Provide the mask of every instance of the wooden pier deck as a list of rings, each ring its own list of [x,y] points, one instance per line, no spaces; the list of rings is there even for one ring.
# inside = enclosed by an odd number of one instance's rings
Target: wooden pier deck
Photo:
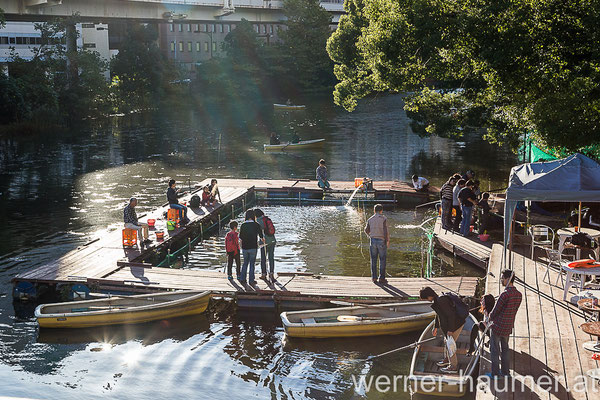
[[[304,179],[277,180],[237,179],[226,179],[220,178],[218,186],[239,187],[253,187],[257,193],[264,193],[267,199],[274,200],[308,200],[323,199],[323,191],[318,186],[317,181]],[[439,188],[431,186],[428,192],[417,192],[410,183],[397,181],[374,181],[373,190],[368,192],[370,200],[410,205],[417,205],[438,197]],[[326,193],[333,195],[350,195],[355,191],[354,181],[330,181],[331,190]],[[360,199],[364,198],[364,192],[359,191],[357,195]]]
[[[437,244],[457,257],[461,258],[483,269],[487,269],[491,253],[491,242],[481,242],[476,236],[472,238],[467,238],[459,234],[443,229],[441,225],[441,219],[438,218],[434,227],[435,240]]]
[[[313,275],[304,273],[280,273],[274,285],[261,281],[254,288],[244,288],[235,282],[229,282],[222,272],[209,270],[189,270],[158,267],[149,262],[160,251],[173,245],[175,250],[191,236],[197,235],[198,226],[218,220],[220,215],[230,214],[233,206],[238,213],[255,198],[255,190],[280,190],[295,186],[300,190],[314,190],[310,187],[317,184],[309,181],[236,180],[218,179],[223,204],[214,207],[190,208],[188,215],[191,220],[189,224],[168,233],[164,241],[159,242],[155,240],[141,252],[139,248],[123,249],[121,238],[121,224],[105,231],[97,238],[49,263],[16,276],[12,281],[54,286],[60,284],[70,285],[83,284],[94,290],[132,293],[183,289],[210,290],[220,295],[232,297],[279,298],[318,301],[328,301],[332,299],[353,299],[357,301],[378,302],[416,298],[422,286],[431,286],[437,291],[453,291],[465,296],[475,296],[478,277],[445,277],[428,279],[418,278],[391,278],[388,285],[374,285],[369,277],[354,277]],[[169,205],[164,205],[140,218],[143,223],[150,218],[157,219],[156,228],[165,231],[164,213]],[[336,190],[351,192],[354,188],[348,183],[332,183]],[[396,182],[390,182],[387,187],[405,187]],[[188,202],[193,192],[181,198],[181,202]],[[408,194],[423,196],[409,187]],[[156,239],[151,229],[150,238]],[[200,187],[210,181],[200,182]]]
[[[514,269],[516,276],[515,286],[523,295],[522,303],[518,312],[514,331],[509,340],[512,356],[512,375],[516,378],[516,391],[497,392],[485,385],[478,387],[476,400],[509,399],[519,400],[524,399],[561,399],[592,400],[600,398],[600,388],[597,383],[588,378],[587,390],[576,390],[578,384],[581,389],[581,382],[587,371],[598,368],[598,362],[592,359],[592,353],[583,348],[583,343],[594,339],[582,331],[579,327],[584,321],[583,313],[576,306],[562,300],[563,289],[553,285],[557,277],[557,271],[551,270],[550,279],[542,280],[546,270],[545,265],[514,253]],[[494,244],[490,260],[485,292],[497,296],[503,289],[500,280],[503,246]],[[489,359],[489,348],[485,348],[479,372],[483,374],[491,370]],[[548,391],[535,384],[541,376],[550,376],[551,387]],[[532,376],[534,381],[521,378],[525,376]],[[521,390],[521,379],[524,383],[524,390]]]

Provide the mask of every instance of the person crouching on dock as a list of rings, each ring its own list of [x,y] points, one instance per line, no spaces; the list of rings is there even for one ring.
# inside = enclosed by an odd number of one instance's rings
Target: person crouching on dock
[[[318,185],[321,189],[326,190],[330,190],[330,184],[328,181],[328,172],[327,168],[325,164],[325,160],[321,159],[318,166],[316,170],[316,178],[318,181]]]

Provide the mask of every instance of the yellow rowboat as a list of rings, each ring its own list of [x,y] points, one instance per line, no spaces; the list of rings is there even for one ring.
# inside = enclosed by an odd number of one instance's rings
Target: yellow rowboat
[[[273,103],[274,109],[279,110],[305,110],[306,106],[304,105],[297,105],[279,104],[275,103],[274,105]]]
[[[282,312],[281,317],[285,332],[289,337],[314,338],[349,337],[387,335],[393,335],[420,330],[433,320],[435,315],[430,306],[430,302],[421,301],[419,302],[412,302],[385,304],[374,306],[359,306],[289,312]]]
[[[38,305],[34,313],[40,327],[47,328],[84,328],[109,325],[130,324],[141,323],[163,319],[199,314],[205,311],[208,305],[211,293],[207,291],[182,291],[176,292],[127,296],[119,296],[103,299]]]
[[[475,385],[473,375],[478,362],[484,336],[479,330],[476,319],[470,314],[457,341],[458,373],[443,373],[437,363],[444,358],[444,340],[441,335],[436,339],[420,345],[415,348],[413,355],[409,377],[411,392],[428,395],[447,397],[461,397]],[[479,333],[475,343],[475,350],[473,355],[467,357],[472,329],[476,329]],[[419,339],[419,342],[433,337],[434,321],[424,331]],[[438,330],[438,336],[442,331]]]
[[[308,148],[312,148],[321,146],[326,139],[315,139],[313,140],[309,140],[301,141],[297,143],[283,143],[276,145],[264,144],[264,151],[277,151],[300,150]]]

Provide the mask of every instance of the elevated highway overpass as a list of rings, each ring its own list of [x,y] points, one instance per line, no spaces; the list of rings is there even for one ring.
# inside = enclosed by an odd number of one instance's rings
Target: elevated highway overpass
[[[285,19],[282,10],[283,2],[279,0],[0,0],[0,7],[4,10],[7,21],[28,21],[33,22],[49,20],[61,17],[68,17],[78,13],[83,22],[107,23],[128,20],[136,20],[142,22],[182,22],[189,23],[218,20],[223,21],[239,21],[243,18],[253,22],[276,22]],[[343,11],[343,0],[321,0],[321,6],[333,14],[333,22],[337,23]]]

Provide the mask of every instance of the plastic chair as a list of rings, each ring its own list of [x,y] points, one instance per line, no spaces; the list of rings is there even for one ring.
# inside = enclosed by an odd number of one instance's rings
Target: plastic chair
[[[137,245],[137,230],[128,228],[124,228],[122,231],[122,237],[123,247],[132,247]]]
[[[538,246],[544,248],[550,247],[553,250],[554,238],[555,235],[553,229],[545,225],[534,225],[529,228],[529,233],[532,238],[531,249],[531,259],[534,259],[534,252],[535,246]]]
[[[557,250],[546,248],[545,249],[547,256],[548,262],[546,272],[543,278],[543,282],[545,282],[546,275],[549,279],[548,283],[550,283],[550,277],[549,272],[552,265],[556,266],[558,269],[558,275],[554,285],[557,286],[558,281],[560,278],[562,282],[562,286],[564,289],[564,276],[563,267],[574,261],[575,255],[567,255],[563,254]],[[571,257],[571,260],[566,260],[565,257]]]

